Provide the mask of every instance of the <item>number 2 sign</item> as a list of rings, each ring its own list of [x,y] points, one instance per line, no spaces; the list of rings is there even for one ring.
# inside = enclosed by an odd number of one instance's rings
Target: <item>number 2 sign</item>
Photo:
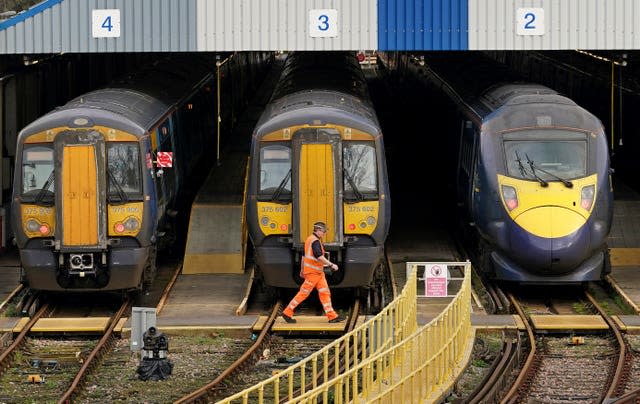
[[[120,37],[120,9],[94,9],[92,12],[92,35],[94,38],[107,37]]]
[[[544,8],[518,8],[516,14],[517,34],[527,36],[540,35],[544,35],[545,31],[544,18]]]

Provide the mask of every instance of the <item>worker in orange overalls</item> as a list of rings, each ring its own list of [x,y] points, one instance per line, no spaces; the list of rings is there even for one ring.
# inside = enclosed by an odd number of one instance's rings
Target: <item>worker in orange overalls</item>
[[[344,316],[339,316],[332,307],[330,291],[324,272],[323,267],[328,266],[334,271],[338,271],[338,265],[330,262],[325,256],[325,251],[321,239],[328,230],[326,224],[322,222],[315,222],[313,229],[313,233],[306,239],[304,247],[304,254],[302,262],[301,276],[305,279],[299,290],[299,291],[284,310],[282,316],[287,323],[297,323],[293,317],[295,308],[308,297],[315,287],[318,289],[319,297],[326,315],[331,323],[337,323],[345,320]]]

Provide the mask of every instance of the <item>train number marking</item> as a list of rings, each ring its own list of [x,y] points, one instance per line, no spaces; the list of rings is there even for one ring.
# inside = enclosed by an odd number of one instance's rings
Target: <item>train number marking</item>
[[[94,9],[92,12],[92,34],[93,38],[115,38],[120,37],[120,9]]]
[[[51,208],[39,207],[25,207],[24,210],[25,215],[39,215],[37,216],[44,215],[48,215],[52,212]]]
[[[337,29],[338,15],[337,9],[313,9],[309,11],[309,35],[314,38],[323,37],[337,37],[338,33]]]
[[[111,213],[115,214],[122,213],[128,213],[130,214],[135,213],[139,213],[140,211],[139,207],[133,206],[126,206],[128,207],[120,206],[112,206],[110,209]]]
[[[368,206],[348,206],[348,211],[349,213],[368,212],[374,212],[374,207]]]
[[[544,15],[544,8],[519,8],[516,12],[516,17],[517,35],[524,36],[540,36],[545,34]]]

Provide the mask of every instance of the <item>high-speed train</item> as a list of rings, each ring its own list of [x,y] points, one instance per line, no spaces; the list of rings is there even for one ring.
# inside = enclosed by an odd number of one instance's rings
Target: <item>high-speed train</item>
[[[247,194],[247,221],[258,272],[266,285],[278,288],[297,288],[300,282],[300,259],[306,238],[313,231],[313,222],[326,222],[329,228],[324,238],[325,248],[332,262],[338,263],[340,270],[326,277],[330,285],[341,288],[367,287],[371,284],[384,255],[384,245],[390,225],[390,199],[382,132],[370,100],[365,78],[354,53],[342,52],[295,52],[288,55],[280,78],[273,95],[253,132]]]
[[[23,281],[32,289],[51,291],[101,291],[138,289],[152,281],[155,273],[157,251],[171,241],[175,235],[171,218],[175,216],[178,196],[186,180],[212,141],[213,119],[201,119],[214,108],[215,61],[202,56],[173,56],[105,88],[87,93],[48,113],[24,128],[18,135],[12,202],[12,224],[21,260]]]
[[[392,64],[442,90],[457,108],[459,121],[459,145],[457,176],[457,194],[465,229],[474,236],[478,255],[478,267],[493,279],[527,283],[580,283],[599,280],[611,270],[606,242],[612,223],[613,200],[609,154],[605,131],[599,119],[570,99],[545,86],[524,82],[506,67],[479,53],[442,52],[425,54],[420,56],[396,55]],[[425,119],[438,119],[425,111]]]

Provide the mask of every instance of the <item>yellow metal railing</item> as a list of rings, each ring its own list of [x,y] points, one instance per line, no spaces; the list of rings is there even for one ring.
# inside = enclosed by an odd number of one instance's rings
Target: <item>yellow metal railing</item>
[[[378,353],[389,349],[414,333],[417,328],[416,302],[417,278],[414,270],[400,295],[377,315],[347,334],[331,343],[316,353],[254,386],[218,402],[221,403],[277,403],[283,399],[292,400],[309,390],[313,391],[333,380],[339,379],[364,363],[369,363],[371,358],[376,357]],[[361,391],[356,382],[353,392]],[[328,398],[325,393],[325,403]]]
[[[460,263],[464,268],[464,277],[459,291],[443,312],[427,324],[405,339],[400,340],[394,345],[362,361],[343,374],[313,389],[291,401],[293,403],[343,403],[350,402],[404,403],[435,402],[443,398],[446,389],[452,385],[457,375],[462,372],[470,354],[473,344],[474,332],[471,326],[471,300],[470,263]],[[407,284],[416,282],[416,264],[410,269],[410,279]]]
[[[472,349],[474,333],[471,324],[471,286],[470,263],[449,263],[464,267],[464,277],[459,290],[445,309],[429,323],[417,330],[417,277],[416,270],[421,263],[407,263],[407,282],[401,294],[380,313],[348,334],[330,344],[315,354],[250,388],[220,401],[220,403],[274,403],[284,400],[291,403],[327,403],[366,402],[393,403],[434,402],[441,398],[464,367]]]

